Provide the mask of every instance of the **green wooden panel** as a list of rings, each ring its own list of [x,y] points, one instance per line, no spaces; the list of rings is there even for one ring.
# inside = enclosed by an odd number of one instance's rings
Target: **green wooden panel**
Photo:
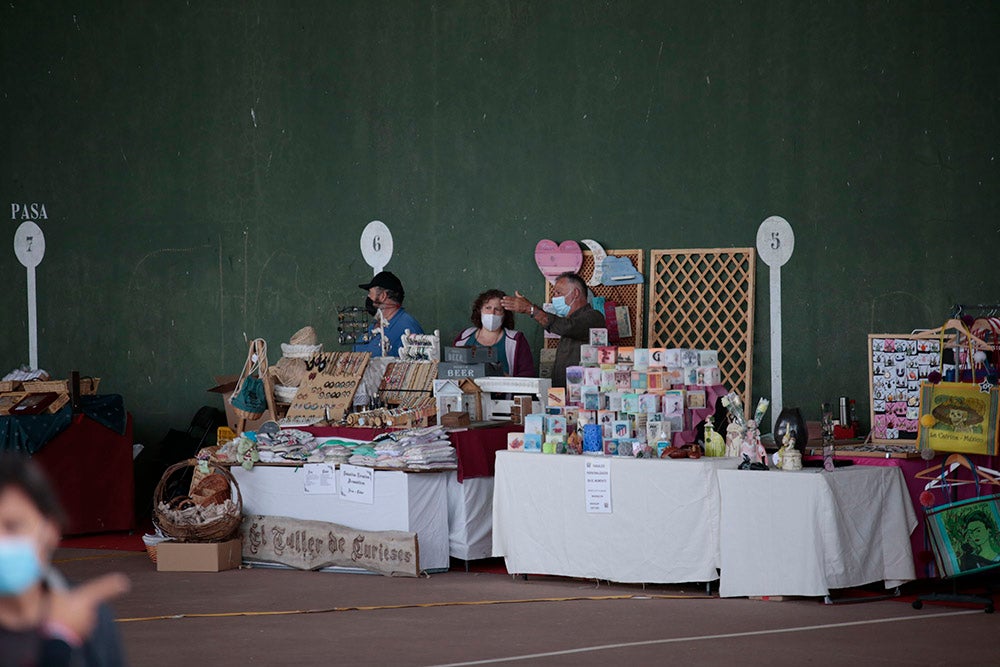
[[[91,2],[5,3],[0,12],[0,203],[45,202],[47,255],[38,272],[40,363],[62,377],[74,368],[106,378],[102,388],[126,395],[140,439],[158,439],[168,426],[183,427],[198,406],[217,399],[203,393],[213,374],[240,370],[244,333],[278,343],[308,323],[335,349],[335,308],[362,301],[356,285],[370,274],[357,245],[362,228],[373,218],[387,222],[395,237],[394,269],[407,285],[407,307],[425,326],[451,337],[464,326],[474,294],[493,286],[541,297],[532,251],[537,239],[595,239],[610,248],[686,248],[753,245],[756,227],[770,214],[786,216],[796,232],[796,253],[783,269],[785,402],[818,419],[820,402],[848,393],[867,415],[865,334],[939,325],[955,302],[997,301],[998,87],[997,4],[992,2],[482,2]],[[10,251],[0,265],[3,282],[0,371],[28,360],[24,272]],[[754,394],[769,394],[767,273],[759,264]],[[530,340],[540,347],[539,331],[525,321]]]

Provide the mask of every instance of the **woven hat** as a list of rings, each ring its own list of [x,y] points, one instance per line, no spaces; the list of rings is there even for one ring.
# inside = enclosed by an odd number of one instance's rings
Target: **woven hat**
[[[317,353],[322,352],[322,344],[317,343],[318,338],[315,329],[311,326],[305,326],[292,335],[289,343],[282,343],[281,347],[284,358],[301,359],[308,359]],[[295,382],[293,386],[298,386],[299,382]],[[284,381],[283,384],[293,384]]]
[[[299,330],[290,338],[289,343],[293,345],[317,345],[318,339],[315,329],[311,326],[305,326]]]

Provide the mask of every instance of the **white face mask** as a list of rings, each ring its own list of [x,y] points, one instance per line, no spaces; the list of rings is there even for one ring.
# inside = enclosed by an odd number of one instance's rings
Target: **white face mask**
[[[481,313],[481,317],[482,327],[487,330],[493,332],[499,330],[502,324],[503,317],[499,315],[493,314]]]

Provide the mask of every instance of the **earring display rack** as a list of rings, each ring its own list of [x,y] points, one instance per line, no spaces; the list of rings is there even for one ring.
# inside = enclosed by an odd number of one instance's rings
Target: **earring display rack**
[[[378,397],[384,404],[402,407],[410,407],[417,404],[421,399],[432,396],[433,390],[433,381],[437,378],[438,361],[399,361],[388,364],[378,390]]]

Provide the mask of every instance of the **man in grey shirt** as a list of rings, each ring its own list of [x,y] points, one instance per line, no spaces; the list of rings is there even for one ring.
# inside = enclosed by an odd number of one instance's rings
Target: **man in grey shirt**
[[[577,273],[566,272],[559,275],[552,290],[552,306],[554,313],[548,313],[531,303],[528,299],[518,292],[501,300],[501,305],[507,310],[529,315],[534,321],[550,332],[561,336],[557,346],[552,378],[552,386],[565,387],[567,366],[580,365],[580,347],[589,341],[589,329],[606,327],[604,315],[593,308],[587,300],[587,285]]]

